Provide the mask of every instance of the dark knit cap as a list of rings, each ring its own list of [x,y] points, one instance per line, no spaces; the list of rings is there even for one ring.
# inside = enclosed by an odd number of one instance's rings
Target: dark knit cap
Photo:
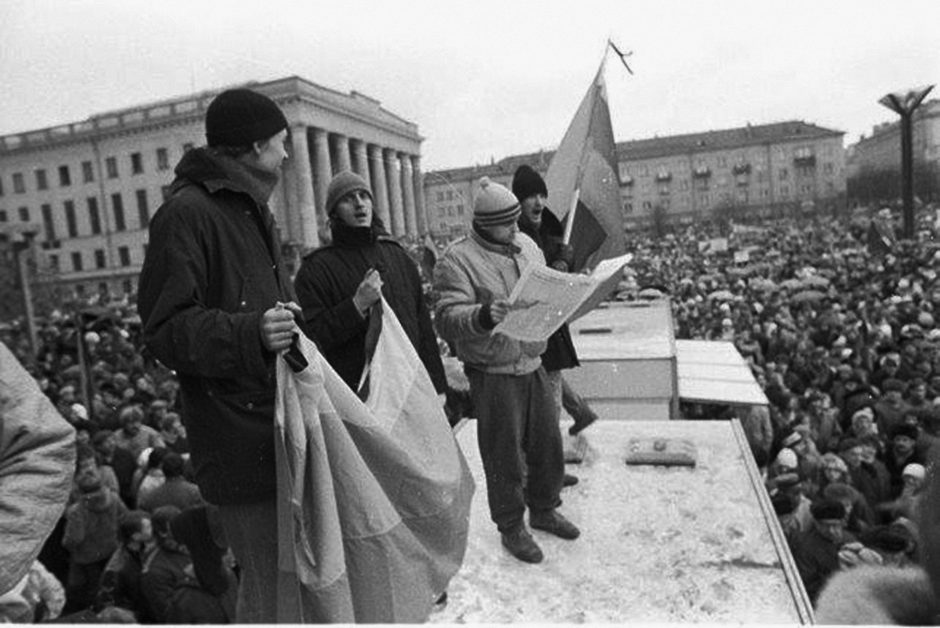
[[[512,182],[512,192],[518,199],[521,202],[529,197],[537,194],[548,195],[546,185],[543,179],[534,169],[527,165],[523,164],[517,168],[514,174]]]
[[[359,175],[351,171],[344,171],[335,175],[328,185],[326,207],[328,215],[332,215],[335,209],[335,205],[345,196],[350,193],[356,191],[363,191],[369,194],[370,198],[374,198],[367,182]]]
[[[274,101],[259,93],[246,89],[232,89],[221,92],[210,104],[206,113],[206,138],[209,146],[247,146],[259,141],[268,139],[287,127],[288,123],[283,113]]]
[[[817,521],[832,520],[839,520],[844,518],[846,513],[845,507],[841,502],[830,499],[822,499],[813,503],[810,510],[812,515]]]

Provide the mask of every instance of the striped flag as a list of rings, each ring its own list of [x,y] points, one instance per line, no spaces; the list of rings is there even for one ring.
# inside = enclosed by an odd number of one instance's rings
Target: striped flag
[[[625,252],[623,219],[622,215],[615,143],[611,122],[602,63],[568,128],[562,141],[551,162],[546,177],[548,192],[548,208],[562,221],[575,208],[569,243],[574,251],[573,271],[592,267],[602,260],[621,255]]]

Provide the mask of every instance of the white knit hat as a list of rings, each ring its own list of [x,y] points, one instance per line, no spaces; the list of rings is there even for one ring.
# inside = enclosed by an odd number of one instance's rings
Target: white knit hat
[[[923,465],[916,463],[912,463],[905,466],[902,472],[902,476],[911,476],[923,480],[925,477],[925,468]]]
[[[477,225],[484,227],[515,223],[521,212],[519,201],[513,193],[505,187],[492,181],[487,177],[482,177],[479,182],[479,192],[474,200],[473,209],[473,220]]]
[[[789,469],[794,469],[798,468],[798,460],[795,452],[788,448],[781,449],[776,458],[776,463],[781,467]]]

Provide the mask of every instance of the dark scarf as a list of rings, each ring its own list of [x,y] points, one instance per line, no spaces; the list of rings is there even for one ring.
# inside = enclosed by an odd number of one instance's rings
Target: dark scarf
[[[372,224],[367,227],[355,227],[348,225],[337,217],[331,215],[330,226],[332,238],[332,245],[342,248],[360,248],[373,245],[378,241],[391,239],[382,221],[377,215],[373,214]]]
[[[225,188],[248,194],[261,206],[266,206],[279,180],[279,174],[260,169],[211,148],[203,147],[194,149],[186,153],[176,168],[176,173],[179,178],[202,183],[213,193],[216,189]]]

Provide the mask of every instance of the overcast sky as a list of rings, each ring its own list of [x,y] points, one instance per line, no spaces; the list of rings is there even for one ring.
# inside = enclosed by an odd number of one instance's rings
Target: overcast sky
[[[629,62],[636,75],[630,76],[614,57],[605,70],[614,132],[618,141],[796,119],[847,132],[846,143],[853,143],[874,124],[897,118],[876,101],[887,92],[940,82],[940,3],[936,0],[812,0],[669,0],[409,1],[155,0],[0,0],[0,135],[80,120],[98,112],[251,80],[269,80],[295,74],[338,91],[357,90],[381,101],[386,109],[418,124],[422,136],[424,170],[484,163],[513,154],[556,147],[598,67],[608,37],[633,54]]]

